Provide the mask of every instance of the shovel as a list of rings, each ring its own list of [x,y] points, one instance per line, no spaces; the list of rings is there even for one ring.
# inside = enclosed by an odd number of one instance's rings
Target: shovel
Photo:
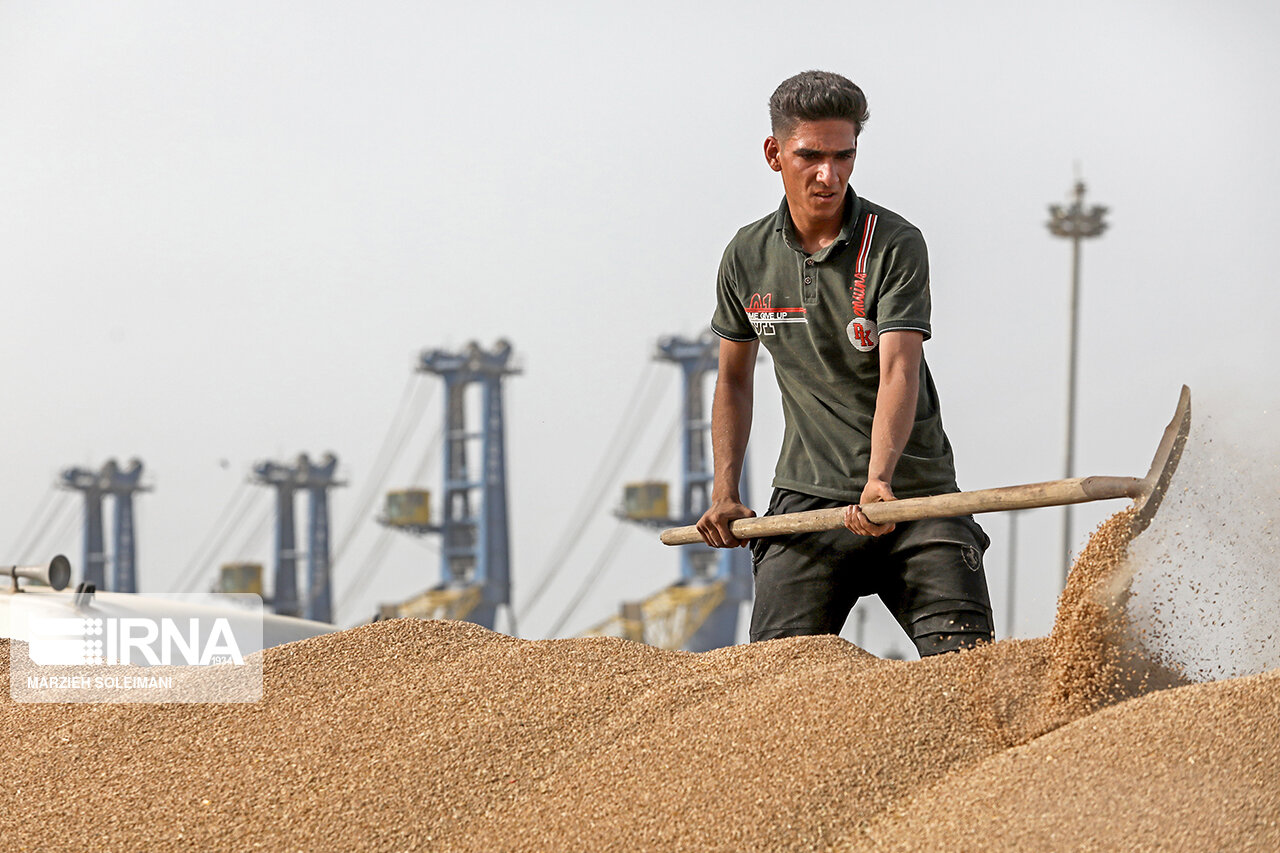
[[[1157,510],[1177,466],[1190,428],[1191,415],[1189,387],[1183,385],[1175,415],[1165,430],[1147,475],[1143,478],[1104,476],[1094,476],[872,503],[860,507],[871,523],[879,524],[981,513],[1063,505],[1127,497],[1133,499],[1136,511],[1130,535],[1136,536],[1149,525]],[[845,507],[734,520],[729,529],[739,540],[781,535],[831,530],[844,527]],[[659,538],[666,545],[695,544],[703,541],[694,525],[664,530]]]

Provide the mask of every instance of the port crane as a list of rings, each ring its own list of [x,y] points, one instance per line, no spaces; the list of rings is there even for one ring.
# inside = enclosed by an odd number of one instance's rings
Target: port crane
[[[680,550],[680,580],[639,602],[623,602],[618,613],[588,630],[585,635],[619,636],[664,648],[703,651],[736,643],[741,605],[752,600],[752,571],[747,549],[717,549],[697,544]],[[655,359],[679,366],[682,375],[680,505],[672,507],[667,482],[649,481],[626,484],[620,518],[653,530],[695,523],[708,508],[714,475],[710,453],[710,424],[706,402],[705,378],[718,368],[718,337],[708,330],[696,338],[669,336],[658,342]],[[744,459],[740,488],[743,495],[749,495],[748,467]]]
[[[512,345],[503,339],[488,351],[474,341],[460,350],[428,349],[420,354],[416,370],[439,376],[445,385],[442,499],[438,521],[433,517],[429,491],[418,487],[388,492],[385,507],[378,520],[382,525],[416,536],[439,536],[440,546],[440,583],[405,601],[380,606],[379,618],[408,617],[470,621],[493,630],[500,607],[510,611],[511,581],[503,395],[503,379],[521,371],[514,363]],[[469,427],[468,390],[479,390],[479,429]]]
[[[292,464],[270,460],[261,461],[253,466],[252,481],[275,489],[276,507],[275,563],[272,608],[278,614],[327,623],[332,621],[329,532],[328,490],[346,483],[336,479],[337,457],[329,452],[315,463],[303,452]],[[295,515],[295,497],[299,491],[305,491],[309,498],[307,573],[304,599],[299,599]],[[234,590],[225,581],[228,576],[248,571],[247,586],[237,591],[251,591],[253,587],[252,572],[253,564],[230,564],[224,567],[223,591]]]
[[[143,462],[134,458],[123,470],[115,459],[110,459],[97,471],[79,467],[68,467],[61,472],[58,485],[64,489],[80,492],[84,497],[83,558],[83,581],[98,588],[127,593],[137,593],[137,582],[133,500],[134,493],[150,491],[150,487],[142,484]],[[114,513],[114,564],[110,579],[107,570],[107,556],[104,529],[104,499],[108,496],[112,497]]]

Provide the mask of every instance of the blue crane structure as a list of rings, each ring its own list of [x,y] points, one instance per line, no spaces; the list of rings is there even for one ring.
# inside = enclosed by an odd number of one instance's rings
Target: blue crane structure
[[[334,478],[338,460],[334,454],[328,452],[318,464],[313,464],[306,454],[301,454],[293,465],[265,459],[253,465],[253,482],[275,489],[276,504],[275,560],[271,605],[274,613],[326,622],[332,620],[329,533],[328,489],[346,484]],[[306,554],[308,565],[305,599],[299,599],[295,513],[295,497],[299,490],[307,491],[309,498],[308,549]]]
[[[323,622],[332,622],[330,523],[328,492],[332,487],[346,485],[336,479],[337,457],[332,453],[327,453],[319,462],[313,463],[305,453],[299,457],[297,469],[297,487],[307,492],[309,512],[308,521],[307,594],[302,612],[303,618]]]
[[[106,589],[106,556],[103,523],[103,499],[104,491],[100,472],[78,467],[63,469],[60,475],[62,488],[80,492],[84,495],[82,582],[93,586],[98,589]]]
[[[381,524],[416,535],[440,535],[440,584],[401,604],[382,606],[382,617],[409,616],[466,620],[494,630],[499,608],[511,609],[511,565],[508,516],[503,379],[521,371],[513,362],[513,350],[509,341],[501,340],[490,351],[473,342],[460,350],[428,349],[419,354],[417,372],[439,375],[445,386],[442,496],[439,523],[390,511],[379,518]],[[468,429],[467,390],[478,386],[481,400],[479,430]]]
[[[83,561],[82,582],[103,590],[131,593],[137,592],[136,552],[133,507],[133,494],[151,490],[141,483],[143,464],[139,459],[132,459],[127,468],[122,470],[115,459],[110,459],[98,471],[77,467],[65,468],[60,475],[60,485],[66,489],[81,492],[84,496]],[[104,529],[103,498],[108,495],[112,496],[114,515],[114,564],[110,579],[107,572],[107,557]]]
[[[698,543],[680,548],[680,580],[644,602],[624,606],[615,626],[596,629],[601,633],[614,632],[665,647],[680,647],[699,652],[736,643],[741,605],[752,600],[752,568],[747,548],[715,549]],[[658,341],[656,360],[675,363],[682,371],[680,506],[675,514],[666,511],[665,486],[660,500],[638,511],[629,495],[623,518],[654,528],[695,524],[709,506],[714,474],[710,450],[710,422],[705,401],[705,378],[718,370],[718,338],[708,330],[695,339],[673,336]],[[740,492],[749,503],[748,467],[745,457],[740,480]]]
[[[150,490],[141,484],[143,466],[140,460],[132,459],[127,469],[121,470],[115,460],[109,460],[103,468],[103,478],[106,492],[112,496],[114,507],[114,576],[112,590],[118,592],[137,593],[136,556],[134,529],[133,496],[136,492]]]
[[[254,464],[252,471],[253,482],[275,488],[276,517],[273,586],[271,604],[273,611],[279,615],[298,616],[300,611],[297,587],[297,555],[294,506],[297,471],[291,466],[268,460]]]

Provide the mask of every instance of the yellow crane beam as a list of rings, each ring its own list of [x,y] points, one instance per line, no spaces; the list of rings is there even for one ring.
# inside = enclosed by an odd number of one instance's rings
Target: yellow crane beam
[[[582,636],[613,636],[647,643],[660,648],[678,650],[685,646],[725,597],[725,581],[716,581],[704,584],[676,584],[666,587],[638,604],[624,604],[620,613],[583,632]]]
[[[464,620],[481,601],[481,589],[477,586],[448,588],[428,590],[401,603],[380,605],[380,616],[384,619],[407,617],[434,620]]]

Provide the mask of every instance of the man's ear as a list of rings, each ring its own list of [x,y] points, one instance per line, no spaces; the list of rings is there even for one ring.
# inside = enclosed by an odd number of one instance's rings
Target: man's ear
[[[766,161],[772,170],[777,171],[781,171],[781,163],[780,159],[781,151],[781,145],[775,137],[769,135],[764,142],[764,153]]]

